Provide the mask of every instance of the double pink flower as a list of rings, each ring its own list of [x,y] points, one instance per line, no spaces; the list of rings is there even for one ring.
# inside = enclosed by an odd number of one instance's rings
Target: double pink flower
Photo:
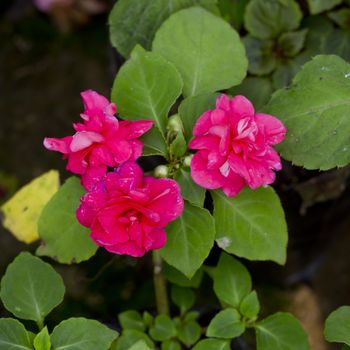
[[[216,189],[221,188],[227,196],[236,196],[246,184],[253,189],[273,183],[275,179],[275,171],[281,170],[281,162],[278,153],[271,147],[281,142],[285,137],[286,129],[280,120],[270,115],[261,113],[255,113],[254,108],[250,101],[243,96],[237,96],[231,99],[223,94],[217,99],[215,109],[207,111],[198,119],[193,130],[194,137],[189,144],[190,148],[198,150],[191,162],[191,176],[197,184],[208,189]]]
[[[44,145],[47,149],[63,153],[63,158],[68,160],[66,169],[75,174],[81,175],[81,180],[84,187],[88,190],[92,190],[105,174],[108,167],[116,167],[128,161],[134,161],[141,156],[142,152],[143,144],[138,138],[152,128],[153,122],[149,120],[139,121],[120,121],[114,116],[116,112],[116,107],[114,103],[110,103],[106,98],[93,91],[89,90],[81,93],[84,103],[85,109],[81,116],[83,123],[72,124],[76,132],[73,136],[69,136],[62,138],[45,138]]]

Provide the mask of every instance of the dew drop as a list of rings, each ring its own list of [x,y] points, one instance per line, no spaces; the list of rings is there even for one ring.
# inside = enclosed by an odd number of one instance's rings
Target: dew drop
[[[337,130],[335,130],[337,129],[333,130],[332,134],[333,132],[333,135],[335,135],[337,134]]]

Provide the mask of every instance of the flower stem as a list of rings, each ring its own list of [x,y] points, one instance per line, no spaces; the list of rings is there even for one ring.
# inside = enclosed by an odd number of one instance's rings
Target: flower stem
[[[159,251],[155,250],[152,252],[153,254],[154,280],[154,284],[156,300],[158,314],[162,314],[169,315],[169,307],[166,280],[163,271],[163,262],[161,257]]]

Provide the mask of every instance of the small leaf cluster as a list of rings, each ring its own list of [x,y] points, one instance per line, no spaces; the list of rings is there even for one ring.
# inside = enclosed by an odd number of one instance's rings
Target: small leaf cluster
[[[53,350],[64,349],[79,350],[83,348],[87,350],[108,350],[113,342],[117,337],[118,333],[97,321],[83,318],[71,318],[63,321],[53,329],[51,334],[45,324],[45,319],[48,314],[63,301],[65,289],[62,279],[52,266],[35,257],[28,253],[21,253],[8,267],[6,273],[1,281],[0,297],[6,309],[19,319],[34,321],[40,329],[38,333],[29,332],[20,321],[12,318],[0,318],[0,350],[16,349],[37,350]]]

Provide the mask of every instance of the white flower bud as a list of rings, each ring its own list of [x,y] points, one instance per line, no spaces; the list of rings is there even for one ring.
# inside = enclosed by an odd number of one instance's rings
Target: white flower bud
[[[158,165],[154,170],[154,176],[157,178],[167,178],[169,174],[169,171],[167,166],[165,165]]]

